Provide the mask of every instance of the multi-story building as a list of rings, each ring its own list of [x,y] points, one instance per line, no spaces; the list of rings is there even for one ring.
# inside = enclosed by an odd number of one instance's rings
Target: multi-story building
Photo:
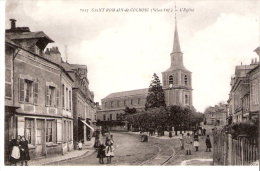
[[[167,106],[174,105],[188,106],[193,108],[192,99],[192,79],[191,72],[184,67],[183,60],[183,54],[181,51],[178,32],[177,27],[177,22],[175,22],[174,42],[173,45],[172,53],[170,54],[171,58],[171,64],[170,68],[163,72],[162,73],[162,84],[165,95],[165,101]],[[148,89],[140,89],[136,90],[114,93],[112,93],[101,100],[102,109],[98,113],[98,119],[103,120],[116,120],[118,115],[123,114],[126,107],[132,107],[136,108],[140,110],[144,109],[148,92]]]
[[[119,120],[120,116],[120,115],[124,114],[124,109],[125,111],[126,107],[130,108],[134,108],[138,111],[142,111],[145,107],[146,99],[148,93],[148,89],[141,89],[137,90],[128,91],[113,93],[104,98],[101,103],[103,109],[99,110],[97,119],[102,121],[115,120]]]
[[[211,125],[222,126],[226,124],[227,112],[227,104],[220,103],[219,105],[215,105],[213,108],[212,106],[207,108],[204,113],[204,121],[206,121],[206,124]]]
[[[94,126],[96,110],[94,100],[94,94],[93,92],[89,90],[89,81],[87,77],[87,66],[85,65],[70,64],[66,62],[62,62],[62,64],[66,70],[73,79],[74,80],[73,87],[72,95],[73,97],[73,116],[74,120],[73,129],[73,138],[75,146],[74,145],[75,149],[76,147],[77,142],[82,141],[86,142],[89,141],[92,136],[92,134],[94,130]]]
[[[232,118],[233,123],[234,122],[240,122],[248,120],[257,115],[255,114],[259,112],[259,60],[257,63],[257,59],[253,59],[250,65],[244,65],[236,66],[235,70],[235,74],[231,79],[231,90],[229,95],[228,104],[228,110],[229,114]],[[255,51],[259,51],[259,47]]]
[[[72,92],[73,79],[71,77],[64,69],[61,65],[61,57],[57,47],[54,47],[45,51],[44,50],[48,44],[54,42],[54,41],[43,32],[31,32],[28,27],[16,27],[15,20],[11,20],[11,28],[6,30],[6,57],[7,61],[12,61],[7,66],[8,74],[12,74],[7,76],[6,96],[12,100],[11,106],[16,106],[11,109],[17,108],[15,111],[11,110],[6,113],[6,124],[8,135],[6,138],[6,142],[18,136],[25,136],[29,143],[29,149],[31,158],[55,154],[61,154],[73,149],[73,143],[72,139],[73,131],[73,119],[72,110],[62,107],[62,101],[60,96],[66,92],[62,91],[62,85],[66,85],[68,92]],[[67,93],[64,98],[68,103],[66,104],[72,108],[72,97]],[[10,88],[10,79],[7,78],[11,78],[11,91]],[[8,98],[5,103],[9,103]],[[9,67],[12,62],[11,68]]]
[[[255,118],[259,117],[260,113],[260,47],[259,47],[254,51],[258,54],[259,58],[258,65],[253,69],[249,72],[249,76],[250,94],[250,118]]]

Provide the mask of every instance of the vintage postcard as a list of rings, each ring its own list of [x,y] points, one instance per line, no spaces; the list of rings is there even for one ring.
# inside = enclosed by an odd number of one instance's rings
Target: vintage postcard
[[[4,36],[4,86],[3,119],[4,127],[3,154],[5,167],[12,166],[239,166],[245,165],[257,169],[259,164],[260,67],[260,0],[254,0],[207,0],[158,0],[152,1],[142,0],[35,0],[6,0],[4,3],[5,15],[2,27]]]

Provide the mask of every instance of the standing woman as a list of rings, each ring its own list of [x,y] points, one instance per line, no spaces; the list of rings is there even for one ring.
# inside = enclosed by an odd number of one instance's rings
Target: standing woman
[[[10,143],[10,152],[11,150],[10,158],[10,163],[11,165],[15,165],[16,167],[18,160],[19,162],[20,157],[20,153],[19,144],[17,140],[18,139],[15,139],[13,138]]]
[[[20,156],[21,165],[22,167],[24,162],[25,162],[25,166],[28,166],[28,162],[30,159],[28,144],[28,142],[24,136],[23,135],[19,144],[20,146],[21,158]]]
[[[195,133],[194,138],[194,146],[196,150],[197,152],[199,148],[199,138],[198,133]]]
[[[206,143],[206,148],[207,146],[206,151],[207,152],[211,152],[211,149],[212,147],[209,135],[207,135],[205,143]]]
[[[106,149],[105,153],[106,151],[107,163],[110,164],[111,164],[111,158],[114,157],[114,149],[112,141],[109,139],[108,139],[106,143]]]
[[[106,146],[102,143],[100,143],[100,144],[97,151],[97,158],[99,158],[99,162],[100,164],[104,164],[103,158],[106,157],[105,152],[105,150]]]
[[[187,133],[187,136],[185,138],[185,145],[186,155],[191,155],[192,140],[190,136],[190,133]]]

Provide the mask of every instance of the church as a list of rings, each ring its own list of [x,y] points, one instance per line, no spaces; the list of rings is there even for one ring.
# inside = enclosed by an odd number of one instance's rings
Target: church
[[[162,83],[163,89],[165,93],[165,101],[167,106],[173,105],[188,106],[193,107],[192,100],[192,73],[186,69],[183,63],[183,54],[181,50],[178,32],[176,16],[175,17],[175,26],[173,46],[172,52],[170,54],[171,59],[171,63],[170,67],[166,70],[162,72]],[[138,111],[144,110],[146,102],[146,98],[148,94],[148,88],[142,89],[112,93],[107,96],[101,100],[101,109],[98,113],[97,118],[102,121],[115,120],[119,120],[120,115],[123,114],[126,107],[130,108],[134,108]]]

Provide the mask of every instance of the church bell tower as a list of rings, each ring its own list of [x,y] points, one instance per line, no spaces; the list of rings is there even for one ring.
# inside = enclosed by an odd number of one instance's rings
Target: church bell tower
[[[176,12],[176,8],[175,11],[175,27],[174,36],[173,47],[172,51],[170,55],[171,57],[171,64],[170,68],[163,72],[162,73],[163,88],[165,93],[165,97],[166,105],[168,106],[173,105],[188,106],[192,107],[193,106],[192,101],[192,73],[188,70],[185,67],[183,63],[183,54],[181,50],[180,45],[177,26]]]

